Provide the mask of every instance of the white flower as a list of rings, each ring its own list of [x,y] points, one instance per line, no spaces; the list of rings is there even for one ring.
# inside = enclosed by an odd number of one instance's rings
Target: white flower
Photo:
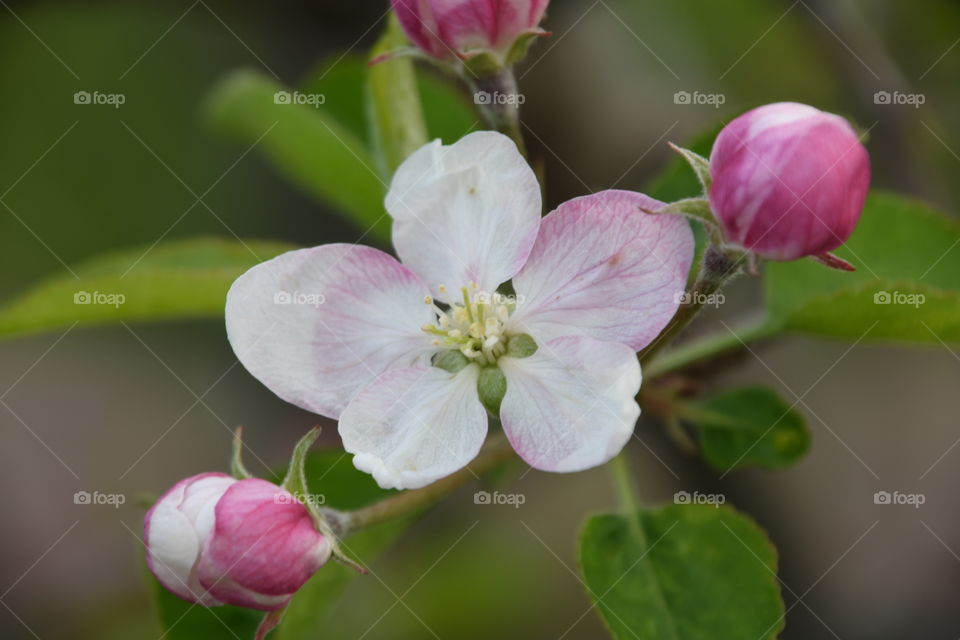
[[[415,152],[397,171],[385,202],[394,222],[393,241],[401,261],[373,248],[339,243],[290,252],[253,268],[235,282],[227,298],[226,316],[229,339],[241,362],[252,374],[282,398],[308,410],[340,420],[340,434],[357,467],[372,474],[383,488],[418,488],[464,467],[479,452],[487,432],[487,412],[478,393],[478,380],[501,377],[507,384],[498,413],[506,434],[519,455],[532,466],[546,471],[578,471],[606,462],[628,442],[640,411],[635,399],[642,378],[635,352],[650,343],[672,318],[687,280],[695,246],[688,223],[679,218],[641,213],[664,205],[636,192],[608,191],[572,200],[542,219],[540,188],[533,173],[512,142],[496,132],[476,132],[447,147],[436,141]],[[278,305],[273,302],[278,290],[323,294],[323,305]],[[496,291],[511,280],[516,295]]]

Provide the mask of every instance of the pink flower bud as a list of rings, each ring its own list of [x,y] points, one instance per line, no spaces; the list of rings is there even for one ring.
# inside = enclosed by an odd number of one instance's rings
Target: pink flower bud
[[[412,43],[435,58],[470,57],[482,53],[492,54],[501,64],[508,63],[511,49],[524,36],[541,33],[538,26],[550,0],[391,0],[394,11]]]
[[[711,185],[709,200],[729,242],[771,260],[784,261],[823,254],[840,246],[848,239],[860,216],[869,186],[871,171],[869,157],[854,130],[844,118],[797,103],[776,103],[757,108],[735,119],[720,132],[710,158]]]
[[[317,531],[308,510],[288,492],[272,483],[257,479],[238,480],[221,473],[205,473],[180,481],[159,499],[145,516],[145,538],[148,568],[167,589],[186,600],[208,606],[228,604],[270,611],[284,607],[293,595],[329,558],[331,551],[330,541]]]

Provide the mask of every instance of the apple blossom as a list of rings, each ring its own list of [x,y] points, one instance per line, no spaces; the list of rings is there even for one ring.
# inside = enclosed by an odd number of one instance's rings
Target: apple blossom
[[[646,215],[640,209],[664,206],[643,194],[610,190],[571,200],[541,219],[541,194],[534,173],[509,139],[495,132],[476,132],[447,147],[436,141],[417,150],[397,170],[385,201],[393,220],[393,239],[400,261],[381,251],[357,245],[334,244],[289,252],[250,269],[233,284],[227,297],[226,321],[229,340],[243,365],[277,395],[303,408],[338,420],[341,437],[357,468],[372,474],[383,488],[420,488],[465,466],[478,452],[487,434],[487,409],[499,418],[515,451],[532,466],[547,471],[577,471],[603,463],[619,452],[631,436],[640,410],[635,400],[642,376],[635,352],[652,342],[674,315],[692,263],[694,243],[689,225],[682,217]],[[323,305],[274,304],[276,294],[283,291],[324,294]],[[500,287],[512,281],[513,294]]]
[[[735,119],[720,132],[710,156],[710,178],[709,201],[729,243],[771,260],[792,260],[806,256],[820,256],[842,245],[850,235],[861,214],[869,185],[871,172],[869,158],[855,131],[844,118],[798,103],[777,103],[759,107]]]
[[[293,595],[331,556],[330,541],[315,529],[310,513],[292,494],[269,482],[254,478],[239,480],[221,473],[204,473],[180,481],[164,494],[146,514],[144,523],[148,567],[162,585],[183,599],[207,606],[229,604],[268,611],[283,608]]]
[[[391,0],[392,6],[405,32],[412,43],[430,56],[441,59],[454,58],[468,59],[478,56],[490,56],[498,65],[508,64],[523,56],[532,38],[544,33],[538,26],[550,0]]]

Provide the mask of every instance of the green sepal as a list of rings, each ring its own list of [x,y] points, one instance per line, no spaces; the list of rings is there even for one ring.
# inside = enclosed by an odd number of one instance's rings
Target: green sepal
[[[234,434],[231,464],[231,475],[240,480],[254,477],[246,468],[242,460],[243,442],[242,443],[243,426],[236,428]]]
[[[711,208],[708,200],[704,198],[688,198],[671,203],[658,209],[641,209],[646,213],[658,215],[680,215],[696,219],[706,223],[716,224],[716,219]]]
[[[485,50],[474,53],[468,53],[461,60],[467,77],[474,77],[478,78],[497,75],[503,70],[505,65],[498,55],[491,51]]]
[[[495,416],[499,416],[501,404],[507,388],[507,381],[502,371],[497,366],[488,366],[481,369],[477,384],[478,394],[482,404],[489,412]]]
[[[538,351],[538,346],[532,337],[527,334],[518,334],[510,338],[507,347],[506,355],[515,358],[525,358],[533,355]]]
[[[404,50],[409,51],[409,43],[395,14],[389,17],[387,28],[371,52],[371,58],[378,63],[369,68],[367,75],[367,93],[369,118],[372,128],[372,137],[384,176],[391,176],[406,158],[429,141],[426,123],[417,84],[413,58],[402,55]]]
[[[704,195],[708,193],[712,182],[712,178],[710,174],[709,163],[707,159],[692,151],[670,143],[670,147],[684,158],[693,170],[703,188]]]
[[[453,349],[434,355],[432,362],[433,366],[453,374],[458,373],[468,365],[470,361],[461,351]]]
[[[292,455],[287,474],[282,483],[281,487],[294,495],[304,495],[308,493],[306,477],[304,470],[304,466],[307,454],[310,448],[319,437],[321,429],[317,426],[310,430],[297,444]]]
[[[305,470],[306,459],[309,450],[319,437],[321,430],[318,426],[310,430],[297,444],[294,450],[286,476],[280,486],[298,499],[309,494]],[[325,515],[323,510],[317,507],[312,500],[301,500],[301,504],[307,509],[314,523],[316,529],[330,541],[331,547],[331,554],[334,559],[362,573],[366,573],[365,569],[355,561],[344,553],[341,547],[337,533]]]
[[[511,46],[506,56],[506,64],[511,65],[521,61],[525,58],[534,42],[543,36],[548,35],[547,31],[537,28],[522,33],[514,42]]]
[[[657,215],[680,215],[697,221],[702,224],[708,234],[713,245],[720,247],[725,245],[722,229],[712,210],[709,201],[704,197],[698,198],[689,198],[676,201],[658,209],[640,209],[645,213]]]

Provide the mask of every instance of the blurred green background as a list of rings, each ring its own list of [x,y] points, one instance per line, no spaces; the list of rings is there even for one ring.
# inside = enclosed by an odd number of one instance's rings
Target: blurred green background
[[[201,115],[210,86],[235,68],[254,68],[293,87],[357,62],[342,51],[364,55],[384,25],[385,1],[257,3],[197,2],[16,2],[0,0],[0,252],[0,294],[11,297],[42,277],[63,275],[84,258],[110,250],[199,235],[262,237],[305,245],[355,240],[362,234],[280,176],[256,147],[219,137]],[[954,0],[726,0],[554,0],[545,25],[554,35],[537,44],[517,73],[525,96],[524,129],[533,154],[546,168],[548,205],[602,188],[642,189],[670,157],[666,141],[683,142],[757,104],[793,99],[846,115],[868,132],[876,185],[930,200],[951,213],[959,210],[960,6]],[[0,486],[6,510],[0,526],[0,634],[4,638],[159,638],[144,572],[140,496],[157,495],[182,476],[225,467],[231,427],[244,423],[258,473],[283,464],[294,441],[318,419],[281,402],[236,365],[220,322],[192,322],[67,331],[0,343]],[[954,404],[960,364],[948,350],[856,345],[796,338],[766,347],[710,386],[765,381],[802,394],[815,439],[811,455],[786,473],[747,471],[724,477],[674,449],[655,423],[642,421],[632,453],[647,501],[666,501],[680,488],[721,491],[768,530],[780,551],[788,638],[957,638],[960,632],[955,600],[960,584],[960,520],[956,506],[958,426]],[[510,488],[527,496],[522,508],[475,505],[468,488],[407,531],[396,546],[373,563],[376,576],[355,581],[340,604],[330,638],[595,638],[604,636],[575,573],[574,538],[584,515],[613,505],[603,470],[557,477],[519,468],[512,475]],[[729,304],[698,322],[695,332],[756,314],[761,283],[748,277],[728,293]],[[926,493],[923,510],[877,508],[872,492],[893,489]],[[124,493],[122,508],[73,504],[73,494],[79,490]],[[73,104],[76,91],[124,94],[122,107]],[[877,91],[922,94],[923,106],[876,104]],[[681,91],[723,95],[722,106],[675,104]],[[334,426],[325,422],[324,447],[339,447]],[[362,124],[360,100],[338,107]]]

